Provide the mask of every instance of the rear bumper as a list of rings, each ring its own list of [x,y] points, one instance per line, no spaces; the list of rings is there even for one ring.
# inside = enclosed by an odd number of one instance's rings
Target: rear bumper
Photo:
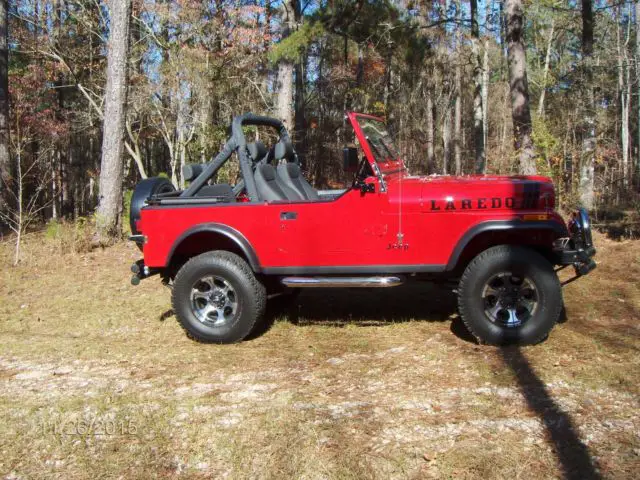
[[[146,242],[147,240],[146,236],[141,234],[136,234],[138,235],[130,235],[127,240],[134,242],[140,246],[143,246]]]
[[[144,260],[141,259],[135,262],[131,267],[131,271],[133,275],[131,279],[131,284],[135,286],[139,284],[141,280],[147,278],[161,272],[157,269],[153,269],[149,267],[144,264]]]

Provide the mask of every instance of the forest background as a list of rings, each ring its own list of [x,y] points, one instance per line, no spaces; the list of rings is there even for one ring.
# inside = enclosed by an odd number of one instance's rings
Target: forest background
[[[417,174],[536,173],[553,177],[562,208],[584,206],[592,211],[638,210],[640,171],[640,1],[354,0],[220,0],[202,1],[124,0],[108,3],[97,0],[12,0],[0,6],[0,217],[3,231],[20,234],[36,226],[98,215],[101,242],[122,236],[121,219],[134,185],[142,178],[166,174],[178,188],[185,185],[180,170],[185,163],[210,161],[224,142],[232,116],[246,112],[276,116],[289,126],[309,180],[320,188],[344,184],[341,151],[348,138],[344,126],[344,111],[354,110],[385,116],[410,171]],[[238,173],[231,170],[224,173],[232,182]]]

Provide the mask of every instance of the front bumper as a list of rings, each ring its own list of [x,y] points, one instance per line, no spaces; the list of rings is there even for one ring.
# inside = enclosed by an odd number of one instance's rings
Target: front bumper
[[[593,244],[590,219],[586,209],[580,209],[574,213],[571,220],[568,225],[570,237],[558,239],[554,245],[554,254],[556,258],[556,263],[564,267],[573,266],[576,274],[576,278],[587,274],[594,270],[597,265],[593,258],[596,254],[596,250]]]

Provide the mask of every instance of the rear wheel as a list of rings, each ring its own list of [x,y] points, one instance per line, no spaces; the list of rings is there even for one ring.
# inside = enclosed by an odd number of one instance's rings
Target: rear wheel
[[[202,254],[191,259],[182,266],[174,280],[172,299],[174,310],[181,325],[191,338],[206,343],[232,343],[240,341],[246,337],[264,314],[266,299],[265,288],[256,278],[247,263],[237,255],[223,251],[215,251]]]
[[[545,339],[558,320],[563,304],[560,284],[552,265],[541,254],[529,249],[505,245],[490,248],[476,257],[468,266],[460,282],[458,297],[459,309],[463,322],[480,343],[499,345],[506,344],[535,344]]]

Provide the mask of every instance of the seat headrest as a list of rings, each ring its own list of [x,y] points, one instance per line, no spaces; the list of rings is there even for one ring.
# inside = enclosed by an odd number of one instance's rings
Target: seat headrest
[[[275,145],[274,154],[274,160],[288,159],[292,157],[294,152],[293,146],[291,142],[282,140]]]
[[[268,151],[264,144],[260,141],[255,141],[257,142],[247,143],[246,147],[251,157],[254,162],[258,162],[264,158]]]

